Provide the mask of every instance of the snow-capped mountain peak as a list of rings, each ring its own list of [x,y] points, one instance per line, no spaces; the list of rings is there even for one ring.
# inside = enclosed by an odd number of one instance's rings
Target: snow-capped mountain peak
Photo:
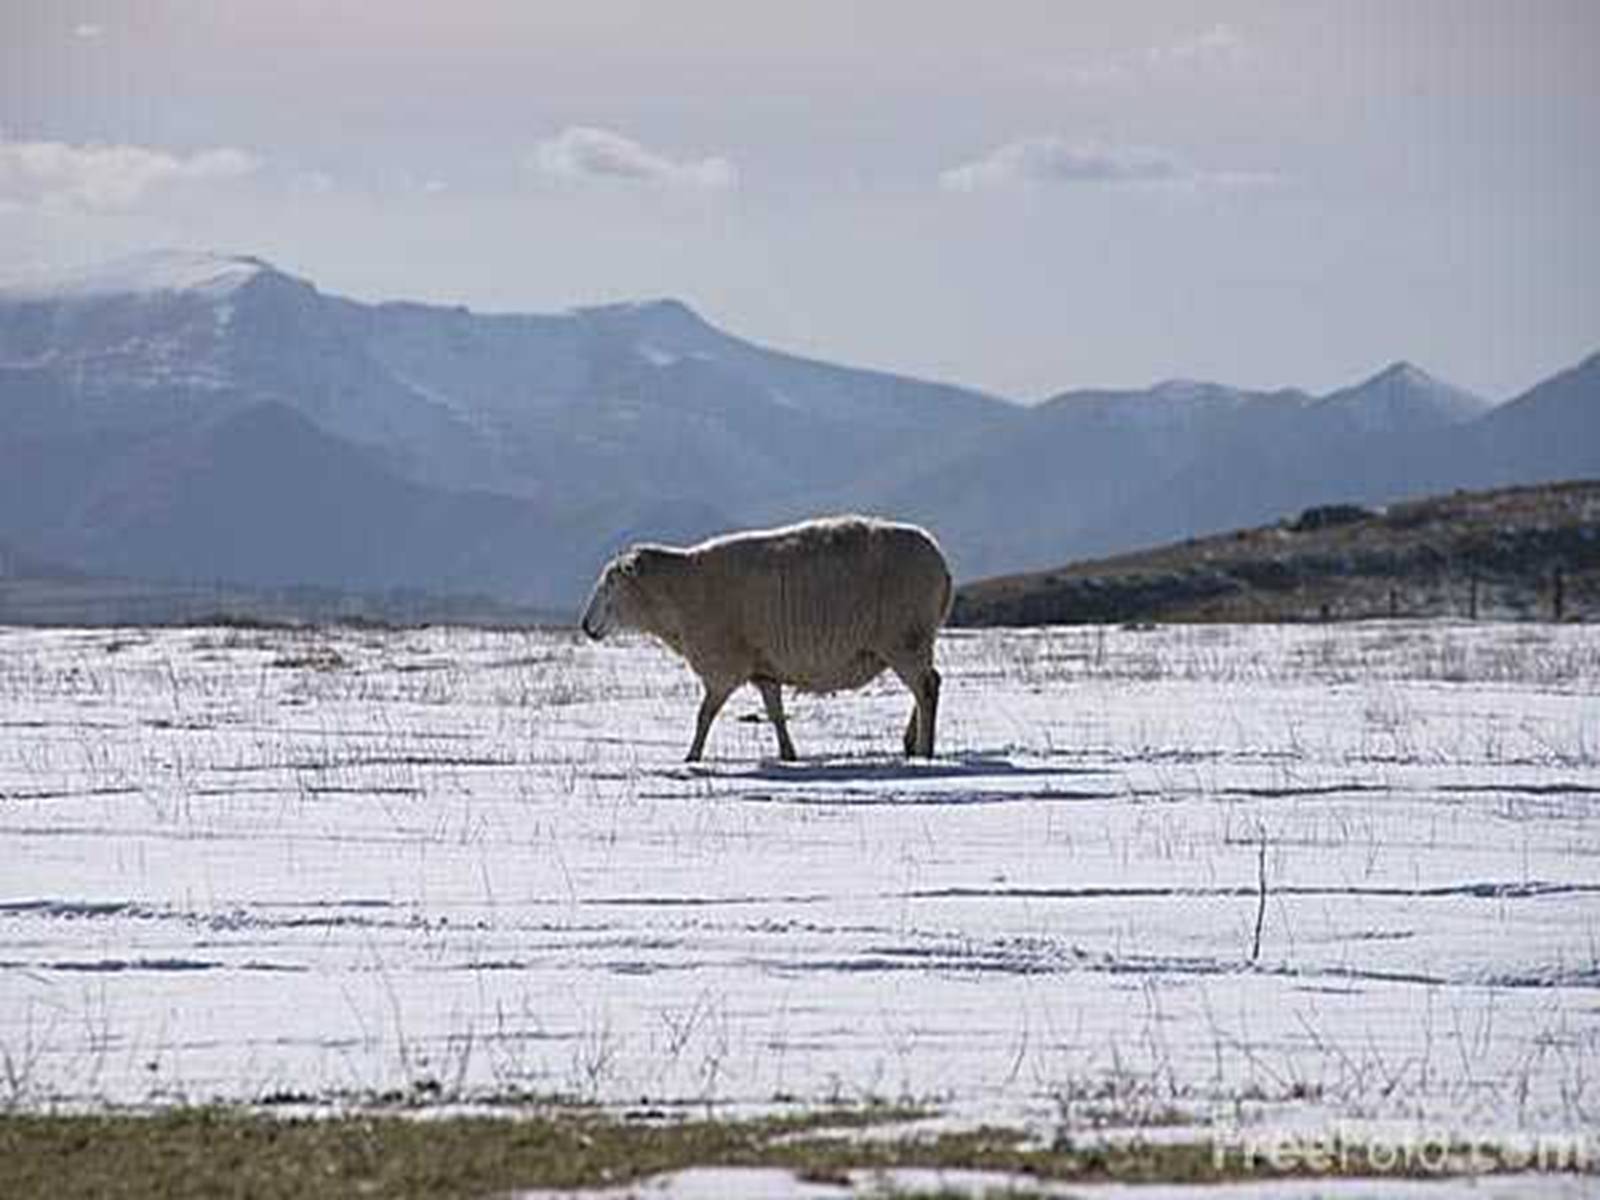
[[[605,320],[687,320],[700,323],[700,319],[688,305],[677,299],[663,297],[651,299],[634,300],[575,307],[568,311],[573,315]]]
[[[1225,390],[1225,386],[1211,381],[1184,377],[1176,377],[1159,381],[1148,390],[1150,394],[1159,398],[1180,401],[1204,397]]]
[[[1326,417],[1335,417],[1363,432],[1405,432],[1463,423],[1483,415],[1492,405],[1481,397],[1440,380],[1410,362],[1402,360],[1393,363],[1362,382],[1328,394],[1317,403],[1316,410]]]
[[[581,307],[570,311],[570,315],[591,327],[614,332],[632,340],[650,341],[678,351],[703,348],[707,342],[725,338],[689,306],[678,300],[667,298]]]
[[[227,296],[264,273],[277,273],[269,263],[257,257],[185,250],[165,249],[131,255],[83,269],[29,276],[0,281],[0,290],[16,298],[47,300],[66,300],[128,295],[192,293],[215,297]]]

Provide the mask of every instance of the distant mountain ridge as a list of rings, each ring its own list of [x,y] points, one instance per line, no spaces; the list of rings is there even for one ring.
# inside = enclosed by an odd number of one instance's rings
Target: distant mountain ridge
[[[1002,573],[1029,565],[1103,555],[1263,522],[1323,502],[1379,503],[1442,491],[1600,476],[1600,356],[1595,356],[1499,407],[1398,363],[1353,386],[1319,397],[1294,389],[1262,393],[1212,384],[1162,384],[1146,391],[1066,393],[1041,405],[1021,428],[979,440],[933,475],[912,479],[875,498],[877,503],[950,534],[960,551],[963,578]]]
[[[398,577],[424,587],[473,586],[550,607],[575,601],[587,577],[623,537],[693,538],[849,481],[889,457],[909,463],[938,455],[949,436],[969,437],[1016,417],[1014,406],[969,390],[825,364],[760,348],[718,331],[676,300],[604,306],[550,316],[489,315],[414,303],[365,304],[328,295],[256,258],[158,252],[61,279],[0,288],[0,537],[95,571],[371,588]],[[238,470],[218,475],[200,447],[238,447],[238,430],[253,421],[275,434],[259,442],[284,491],[274,513],[268,481]],[[263,537],[262,521],[294,522],[271,538],[273,553],[225,550],[213,514],[231,510]],[[324,481],[314,522],[295,487],[307,469]],[[454,515],[432,540],[409,535],[420,511]],[[347,554],[329,544],[352,513],[368,514]],[[484,520],[487,497],[518,517]],[[381,571],[364,546],[392,547]],[[290,434],[287,413],[306,423]]]
[[[1313,414],[1329,426],[1355,433],[1412,433],[1464,423],[1485,415],[1493,406],[1489,401],[1436,379],[1409,362],[1396,362],[1367,380],[1319,399],[1312,407]]]
[[[1177,380],[1144,390],[1068,392],[1030,409],[968,389],[788,355],[726,334],[674,299],[607,305],[548,315],[493,314],[405,301],[371,304],[330,295],[256,257],[157,251],[66,276],[0,285],[0,540],[18,555],[89,572],[193,582],[474,591],[555,610],[575,603],[599,562],[628,539],[690,540],[725,529],[856,507],[922,521],[937,531],[962,577],[1011,570],[1240,525],[1331,500],[1380,501],[1415,492],[1600,474],[1600,355],[1497,408],[1402,362],[1326,397]]]
[[[332,433],[378,450],[401,473],[436,486],[478,488],[574,504],[593,503],[630,491],[635,499],[706,494],[737,504],[839,481],[890,450],[902,454],[1009,419],[1012,406],[974,392],[806,360],[755,346],[718,331],[674,300],[582,308],[551,316],[475,314],[465,309],[405,302],[366,304],[328,295],[258,259],[157,252],[62,280],[0,291],[0,364],[70,385],[90,423],[104,423],[91,402],[110,393],[142,392],[143,411],[158,423],[150,392],[180,394],[191,407],[214,412],[264,400],[286,402]]]

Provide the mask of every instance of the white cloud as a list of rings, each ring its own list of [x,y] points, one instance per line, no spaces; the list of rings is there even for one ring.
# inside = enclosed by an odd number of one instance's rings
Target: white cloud
[[[725,190],[737,186],[737,172],[731,161],[721,157],[676,161],[657,153],[620,134],[592,127],[572,126],[537,146],[531,164],[545,175],[570,180],[603,179],[638,185],[709,190]]]
[[[966,192],[1033,184],[1151,184],[1193,182],[1202,177],[1194,169],[1166,151],[1146,147],[1108,146],[1094,142],[1070,143],[1058,137],[1028,137],[1002,145],[984,157],[943,171],[939,177],[941,187],[951,191]]]
[[[83,40],[92,40],[100,38],[105,32],[105,27],[101,24],[89,22],[83,22],[75,25],[72,30],[73,36]]]
[[[1127,60],[1120,58],[1108,58],[1056,68],[1046,73],[1045,78],[1051,81],[1063,80],[1079,87],[1094,89],[1117,87],[1127,84],[1133,79],[1134,73]]]
[[[319,170],[304,170],[296,173],[289,179],[288,188],[291,194],[298,196],[320,196],[329,194],[335,190],[336,182],[330,174]]]
[[[255,172],[262,163],[256,156],[235,148],[210,149],[186,156],[134,145],[74,144],[50,141],[20,141],[0,135],[0,200],[23,205],[103,211],[127,210],[136,206],[153,191],[177,183],[201,183],[235,179]]]
[[[1068,65],[1053,72],[1054,77],[1085,88],[1123,88],[1161,81],[1192,81],[1198,78],[1213,78],[1233,72],[1255,57],[1255,45],[1232,26],[1220,23],[1179,41],[1121,52],[1097,60]]]
[[[1145,59],[1155,65],[1170,64],[1234,63],[1247,55],[1248,47],[1243,37],[1229,25],[1219,23],[1192,37],[1172,45],[1151,47],[1146,50]]]

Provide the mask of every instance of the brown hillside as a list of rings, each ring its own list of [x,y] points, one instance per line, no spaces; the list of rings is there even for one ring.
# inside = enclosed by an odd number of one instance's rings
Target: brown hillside
[[[1288,621],[1377,617],[1445,616],[1541,619],[1591,619],[1600,618],[1600,481],[1577,482],[1453,494],[1398,503],[1377,511],[1346,505],[1321,506],[1279,523],[1048,570],[975,581],[959,589],[951,623],[966,626],[1143,621]]]

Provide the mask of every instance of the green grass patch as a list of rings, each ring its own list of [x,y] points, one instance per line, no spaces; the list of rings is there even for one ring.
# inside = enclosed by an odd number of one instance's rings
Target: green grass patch
[[[240,1197],[395,1196],[438,1198],[494,1196],[523,1189],[601,1188],[691,1167],[782,1167],[810,1180],[845,1182],[852,1171],[914,1167],[992,1171],[1039,1182],[1206,1182],[1312,1173],[1302,1165],[1286,1171],[1235,1156],[1218,1156],[1209,1140],[1076,1144],[1065,1138],[1045,1147],[1013,1129],[989,1128],[918,1136],[880,1127],[927,1114],[892,1107],[863,1107],[746,1120],[627,1118],[592,1109],[541,1108],[517,1116],[434,1116],[379,1113],[293,1118],[253,1111],[215,1108],[183,1109],[154,1114],[0,1115],[0,1168],[6,1197]],[[1338,1165],[1317,1174],[1339,1174]]]

